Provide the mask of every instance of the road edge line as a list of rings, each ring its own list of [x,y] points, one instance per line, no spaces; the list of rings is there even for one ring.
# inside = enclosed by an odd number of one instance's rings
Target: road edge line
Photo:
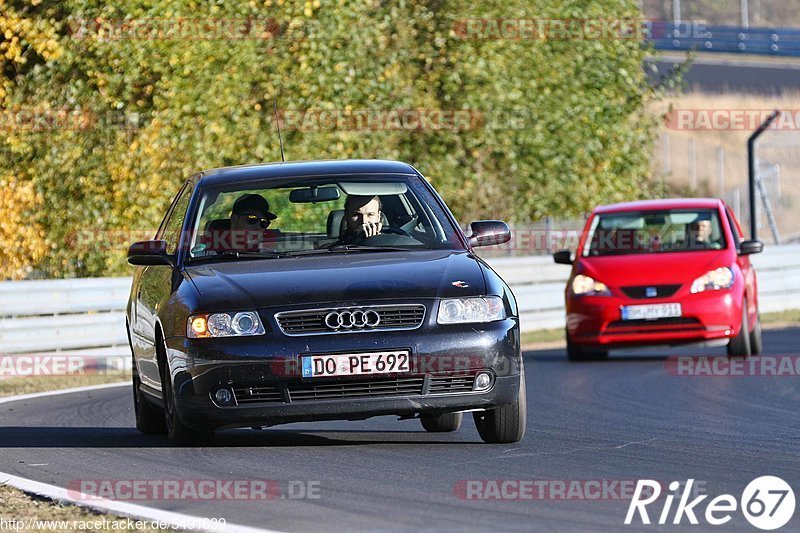
[[[77,506],[142,520],[166,522],[176,526],[182,523],[196,522],[207,517],[189,515],[125,502],[92,498],[90,502],[71,497],[67,489],[0,471],[0,485],[7,485],[27,493],[33,494],[56,501],[64,501]],[[0,404],[30,399],[105,389],[129,385],[129,381],[115,383],[85,386],[5,397],[0,398]],[[217,533],[226,531],[248,533],[281,533],[275,530],[256,528],[226,522],[224,527],[207,530],[196,528],[191,531],[206,531]],[[189,529],[187,528],[175,527],[175,529]]]
[[[96,510],[145,521],[167,522],[171,528],[185,530],[214,532],[271,533],[279,533],[276,531],[250,527],[226,522],[224,526],[212,529],[193,528],[181,527],[181,524],[195,523],[208,518],[163,510],[120,501],[108,500],[103,498],[86,501],[72,497],[67,489],[17,476],[4,472],[0,472],[0,484],[10,486],[29,494],[34,494],[51,500],[71,503],[77,506]]]

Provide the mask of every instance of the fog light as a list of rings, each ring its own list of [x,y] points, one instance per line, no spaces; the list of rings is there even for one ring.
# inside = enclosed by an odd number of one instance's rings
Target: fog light
[[[492,381],[491,374],[487,372],[482,372],[477,374],[474,384],[474,390],[479,391],[485,390],[489,388]]]
[[[233,395],[229,389],[224,388],[220,388],[215,391],[214,395],[214,399],[217,404],[222,406],[231,404],[233,401]]]

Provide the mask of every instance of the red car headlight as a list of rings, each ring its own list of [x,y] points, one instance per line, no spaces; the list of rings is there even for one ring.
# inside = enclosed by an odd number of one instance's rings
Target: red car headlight
[[[733,284],[734,280],[734,272],[729,268],[725,267],[721,267],[710,271],[694,280],[691,287],[691,293],[697,293],[707,291],[713,291],[730,288]]]
[[[574,277],[571,284],[572,291],[576,295],[610,296],[611,293],[606,284],[585,275],[579,274]]]

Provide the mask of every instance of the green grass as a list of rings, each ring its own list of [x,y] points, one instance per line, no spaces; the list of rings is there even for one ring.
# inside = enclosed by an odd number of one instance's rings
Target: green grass
[[[13,531],[42,531],[55,530],[69,532],[95,531],[99,530],[152,532],[159,531],[175,531],[163,529],[158,530],[143,526],[150,524],[150,521],[143,521],[137,526],[134,519],[133,527],[128,529],[128,519],[117,516],[99,513],[86,508],[52,500],[38,496],[31,495],[11,487],[0,485],[0,515],[7,523],[13,520],[17,521],[7,528]],[[35,520],[44,521],[56,521],[63,522],[63,528],[51,523],[49,528],[47,524],[36,524]]]
[[[776,328],[781,327],[788,327],[800,325],[800,309],[795,309],[791,310],[778,312],[764,313],[761,316],[762,325]]]
[[[557,329],[548,329],[526,332],[522,333],[521,340],[522,346],[536,344],[555,343],[557,342],[564,343],[564,328],[559,328]]]

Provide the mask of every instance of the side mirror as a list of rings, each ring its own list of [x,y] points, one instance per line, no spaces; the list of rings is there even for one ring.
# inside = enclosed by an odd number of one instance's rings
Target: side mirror
[[[573,263],[572,258],[572,254],[570,250],[560,250],[552,254],[555,263],[559,264],[572,265]]]
[[[474,221],[470,223],[471,236],[469,238],[470,244],[475,247],[496,245],[508,242],[511,238],[511,232],[508,226],[505,222],[496,220],[485,220],[481,221]]]
[[[159,265],[174,266],[173,259],[166,251],[167,242],[163,240],[154,240],[150,241],[142,241],[134,243],[128,249],[127,259],[129,264],[139,266],[152,266]]]
[[[764,245],[762,241],[754,240],[747,240],[740,243],[739,255],[747,255],[759,253],[763,252]]]

